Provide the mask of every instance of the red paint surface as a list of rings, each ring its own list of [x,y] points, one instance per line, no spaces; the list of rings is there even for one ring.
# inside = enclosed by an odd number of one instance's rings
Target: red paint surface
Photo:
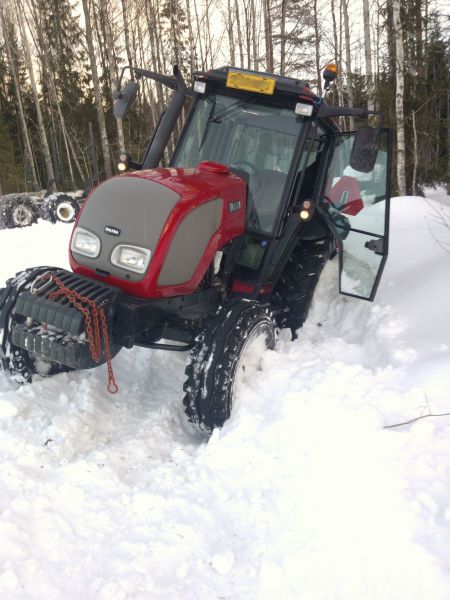
[[[227,165],[213,161],[202,161],[198,166],[198,170],[211,173],[215,173],[224,174],[228,175],[230,173],[230,169]]]
[[[136,177],[150,180],[171,189],[180,195],[180,199],[174,207],[165,224],[149,265],[148,271],[142,280],[135,282],[112,276],[103,277],[91,269],[77,263],[69,250],[69,258],[71,267],[74,272],[120,288],[128,295],[144,298],[161,298],[189,294],[195,291],[211,263],[216,252],[234,238],[244,234],[246,209],[246,184],[241,178],[231,173],[217,172],[210,172],[206,170],[173,168],[157,168],[124,174],[119,177]],[[223,201],[221,224],[211,238],[193,276],[189,281],[169,286],[158,286],[157,281],[174,236],[183,219],[195,209],[220,197]],[[238,201],[242,204],[237,212],[229,212],[229,203]],[[85,200],[84,206],[90,201],[95,201],[95,192]]]
[[[232,284],[232,291],[236,293],[240,293],[250,295],[255,291],[255,285],[240,281],[235,279]],[[259,295],[270,295],[273,290],[273,285],[266,285],[262,286],[259,292]]]
[[[355,216],[364,208],[364,204],[361,198],[361,194],[358,182],[354,177],[346,176],[342,176],[338,182],[332,187],[328,193],[327,198],[333,203],[334,207],[344,214]],[[343,205],[341,200],[346,191],[348,195],[346,201]]]

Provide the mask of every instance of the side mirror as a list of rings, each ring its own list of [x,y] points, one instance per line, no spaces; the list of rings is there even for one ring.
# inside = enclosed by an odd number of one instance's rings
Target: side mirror
[[[367,173],[371,172],[374,168],[379,148],[379,136],[380,130],[372,127],[363,127],[356,133],[350,157],[350,167],[356,171]]]
[[[114,115],[117,119],[122,118],[125,116],[132,105],[136,97],[139,88],[139,84],[135,81],[129,81],[122,90],[118,90],[114,95],[115,100],[114,105]]]

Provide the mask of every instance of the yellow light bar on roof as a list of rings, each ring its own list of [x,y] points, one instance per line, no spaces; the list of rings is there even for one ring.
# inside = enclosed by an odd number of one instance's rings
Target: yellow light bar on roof
[[[274,94],[275,84],[275,79],[258,75],[253,75],[241,72],[233,71],[229,71],[227,77],[226,86],[230,88],[239,89],[254,92],[270,95]]]

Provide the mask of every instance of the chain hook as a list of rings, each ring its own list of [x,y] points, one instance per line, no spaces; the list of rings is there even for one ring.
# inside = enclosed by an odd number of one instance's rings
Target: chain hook
[[[38,275],[32,283],[30,288],[30,292],[32,295],[36,295],[43,291],[51,285],[53,280],[53,276],[50,271],[46,271],[45,273]]]

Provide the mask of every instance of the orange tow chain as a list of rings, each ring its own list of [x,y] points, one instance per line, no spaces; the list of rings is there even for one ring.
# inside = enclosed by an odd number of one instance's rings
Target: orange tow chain
[[[115,379],[112,367],[106,318],[103,307],[98,307],[94,301],[65,286],[59,277],[51,273],[44,273],[40,278],[42,281],[48,279],[54,282],[59,289],[51,293],[48,298],[50,300],[63,296],[78,310],[83,313],[85,321],[87,335],[89,343],[92,359],[99,364],[101,357],[101,342],[100,327],[101,329],[108,372],[108,381],[107,388],[109,393],[114,394],[118,392],[118,386]]]

